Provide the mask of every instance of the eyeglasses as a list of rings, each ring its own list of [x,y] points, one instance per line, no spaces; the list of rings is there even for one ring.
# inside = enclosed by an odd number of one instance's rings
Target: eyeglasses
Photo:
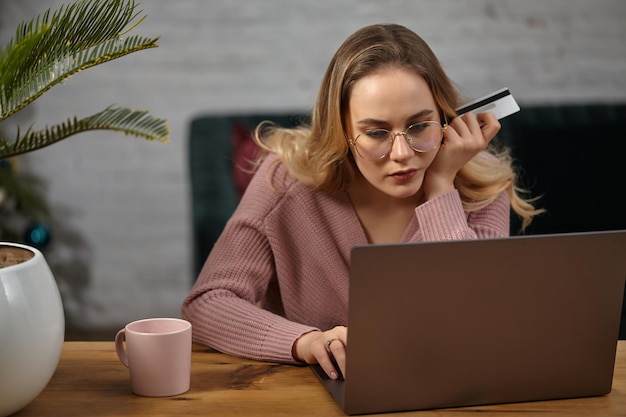
[[[350,144],[354,146],[359,156],[366,160],[377,160],[382,159],[390,153],[395,139],[399,135],[404,135],[405,139],[411,148],[416,152],[424,153],[435,149],[440,145],[443,138],[443,133],[447,128],[447,124],[442,125],[436,121],[424,121],[409,126],[405,132],[394,132],[384,129],[376,129],[370,130],[358,135],[355,139],[349,141]]]

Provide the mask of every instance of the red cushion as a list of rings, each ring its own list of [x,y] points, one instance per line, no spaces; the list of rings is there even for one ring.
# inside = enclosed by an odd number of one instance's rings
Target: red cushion
[[[239,198],[241,198],[253,176],[251,170],[253,166],[252,162],[254,162],[260,153],[260,148],[254,141],[250,130],[244,123],[236,122],[233,127],[232,134],[233,156],[233,177]]]

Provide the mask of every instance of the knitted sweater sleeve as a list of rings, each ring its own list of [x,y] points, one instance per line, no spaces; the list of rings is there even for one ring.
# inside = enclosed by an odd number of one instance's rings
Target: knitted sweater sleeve
[[[271,188],[263,171],[268,166],[264,164],[252,181],[238,208],[229,221],[208,257],[194,286],[182,305],[182,316],[193,324],[193,340],[232,355],[254,359],[287,363],[295,363],[290,349],[299,336],[316,328],[290,321],[258,306],[275,274],[273,253],[265,231],[263,219],[276,207],[280,194]]]
[[[507,192],[503,192],[489,205],[479,210],[468,213],[464,212],[460,196],[456,189],[435,199],[426,202],[416,208],[415,212],[419,227],[419,236],[414,240],[431,241],[505,237],[509,236],[510,204],[510,199]]]

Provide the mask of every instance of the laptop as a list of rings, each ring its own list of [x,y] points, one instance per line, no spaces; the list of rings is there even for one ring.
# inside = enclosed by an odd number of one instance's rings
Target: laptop
[[[521,236],[499,239],[357,246],[352,249],[348,325],[348,339],[345,380],[330,380],[317,364],[312,369],[344,412],[348,415],[509,403],[606,395],[611,391],[626,273],[626,230],[548,235]]]

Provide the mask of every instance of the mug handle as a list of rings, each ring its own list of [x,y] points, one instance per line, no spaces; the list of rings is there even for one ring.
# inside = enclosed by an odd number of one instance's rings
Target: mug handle
[[[128,360],[126,352],[124,347],[124,343],[125,329],[122,329],[117,332],[115,339],[115,346],[118,357],[124,366],[128,367]]]

